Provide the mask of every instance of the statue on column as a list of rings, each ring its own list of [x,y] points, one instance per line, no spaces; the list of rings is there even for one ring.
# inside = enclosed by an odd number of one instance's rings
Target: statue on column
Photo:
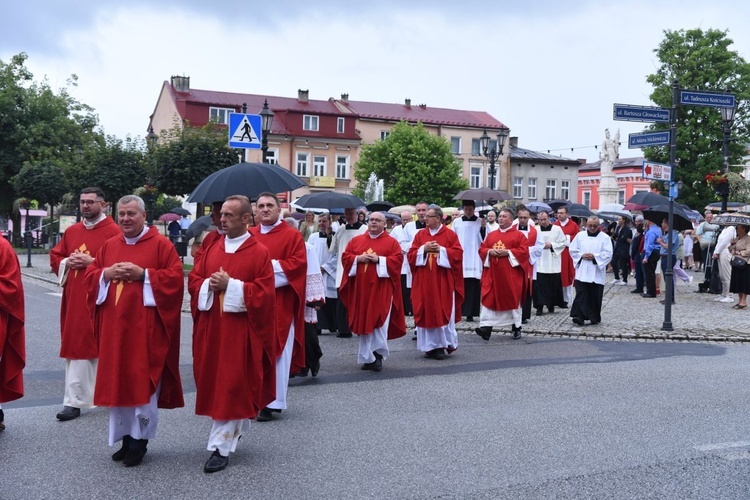
[[[600,159],[602,160],[601,167],[601,171],[602,175],[608,174],[612,173],[615,160],[619,159],[619,147],[620,133],[619,128],[613,140],[610,137],[610,132],[608,128],[605,131],[605,138],[602,144],[602,149],[600,153]]]

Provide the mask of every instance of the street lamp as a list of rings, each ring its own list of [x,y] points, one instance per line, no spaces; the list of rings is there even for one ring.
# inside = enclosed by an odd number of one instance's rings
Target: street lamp
[[[267,163],[268,143],[268,134],[270,133],[275,115],[273,111],[269,109],[267,99],[265,99],[263,107],[260,113],[262,121],[262,162]]]
[[[148,133],[146,137],[148,147],[153,147],[156,143],[158,139],[158,135],[154,132],[153,126],[150,125],[148,129]]]
[[[501,129],[497,134],[497,150],[495,150],[494,145],[490,150],[490,139],[486,129],[484,129],[480,141],[483,154],[490,162],[489,170],[490,182],[490,189],[495,190],[495,178],[496,168],[495,163],[502,155],[505,142],[509,134],[509,129]]]
[[[723,148],[723,170],[725,174],[729,172],[729,144],[731,140],[731,132],[737,107],[735,102],[735,106],[731,107],[724,107],[720,108],[722,120],[722,126],[723,138],[722,142]],[[722,198],[721,213],[726,213],[729,193],[727,188],[726,192],[722,192],[721,197]]]

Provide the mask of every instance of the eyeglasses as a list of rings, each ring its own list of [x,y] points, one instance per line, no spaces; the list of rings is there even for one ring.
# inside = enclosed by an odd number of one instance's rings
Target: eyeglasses
[[[430,218],[438,218],[438,215],[429,215],[428,213],[427,217]]]
[[[92,206],[93,204],[102,202],[99,200],[79,200],[80,205]]]

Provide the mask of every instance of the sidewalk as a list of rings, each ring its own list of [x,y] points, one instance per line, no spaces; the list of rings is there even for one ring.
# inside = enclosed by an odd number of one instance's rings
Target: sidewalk
[[[694,273],[695,280],[690,286],[678,283],[676,290],[676,303],[671,309],[673,331],[663,331],[664,306],[658,302],[664,295],[664,289],[657,299],[646,299],[637,294],[630,293],[635,286],[605,285],[601,325],[580,327],[574,324],[569,317],[569,310],[557,309],[555,313],[537,317],[532,308],[532,318],[522,329],[524,335],[535,335],[588,338],[643,340],[750,342],[750,309],[740,310],[732,309],[733,304],[714,302],[716,295],[696,292],[702,275]],[[24,253],[20,258],[22,275],[57,285],[57,277],[51,272],[48,254],[32,255],[32,268],[25,267],[27,259]],[[460,333],[473,335],[478,323],[461,322],[456,325]],[[189,298],[186,285],[182,311],[189,314]],[[413,330],[413,318],[407,317],[407,326]]]

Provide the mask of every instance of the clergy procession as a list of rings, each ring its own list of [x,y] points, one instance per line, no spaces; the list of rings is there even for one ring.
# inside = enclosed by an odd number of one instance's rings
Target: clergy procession
[[[278,196],[266,191],[252,200],[237,194],[210,205],[212,225],[194,247],[194,266],[186,276],[173,244],[154,227],[146,224],[146,206],[140,196],[126,195],[111,208],[117,222],[107,214],[109,204],[102,190],[93,186],[80,191],[81,222],[71,226],[50,253],[50,263],[62,289],[59,356],[66,361],[63,408],[55,417],[65,423],[96,407],[109,407],[108,444],[116,449],[111,458],[129,468],[141,464],[159,427],[160,410],[185,406],[179,366],[181,313],[186,289],[192,318],[192,365],[196,393],[195,414],[211,419],[206,434],[209,456],[202,469],[209,474],[225,469],[252,422],[272,422],[295,403],[287,398],[290,378],[319,375],[322,353],[318,338],[324,331],[339,338],[357,337],[356,362],[363,371],[381,372],[389,359],[389,341],[407,335],[406,317],[413,316],[415,348],[428,359],[442,360],[455,355],[460,343],[456,323],[473,321],[475,333],[488,342],[494,329],[506,328],[518,340],[534,309],[537,317],[565,310],[576,325],[600,324],[603,289],[614,246],[595,216],[588,218],[584,229],[561,207],[553,224],[547,211],[534,214],[526,207],[491,209],[488,218],[477,213],[475,201],[464,199],[460,216],[448,218],[441,207],[421,200],[413,211],[402,211],[399,223],[390,228],[387,213],[344,208],[341,222],[327,212],[308,217],[302,228],[283,212]],[[23,397],[24,337],[24,306],[18,259],[7,241],[0,239],[0,404]],[[6,427],[0,408],[0,431]]]

